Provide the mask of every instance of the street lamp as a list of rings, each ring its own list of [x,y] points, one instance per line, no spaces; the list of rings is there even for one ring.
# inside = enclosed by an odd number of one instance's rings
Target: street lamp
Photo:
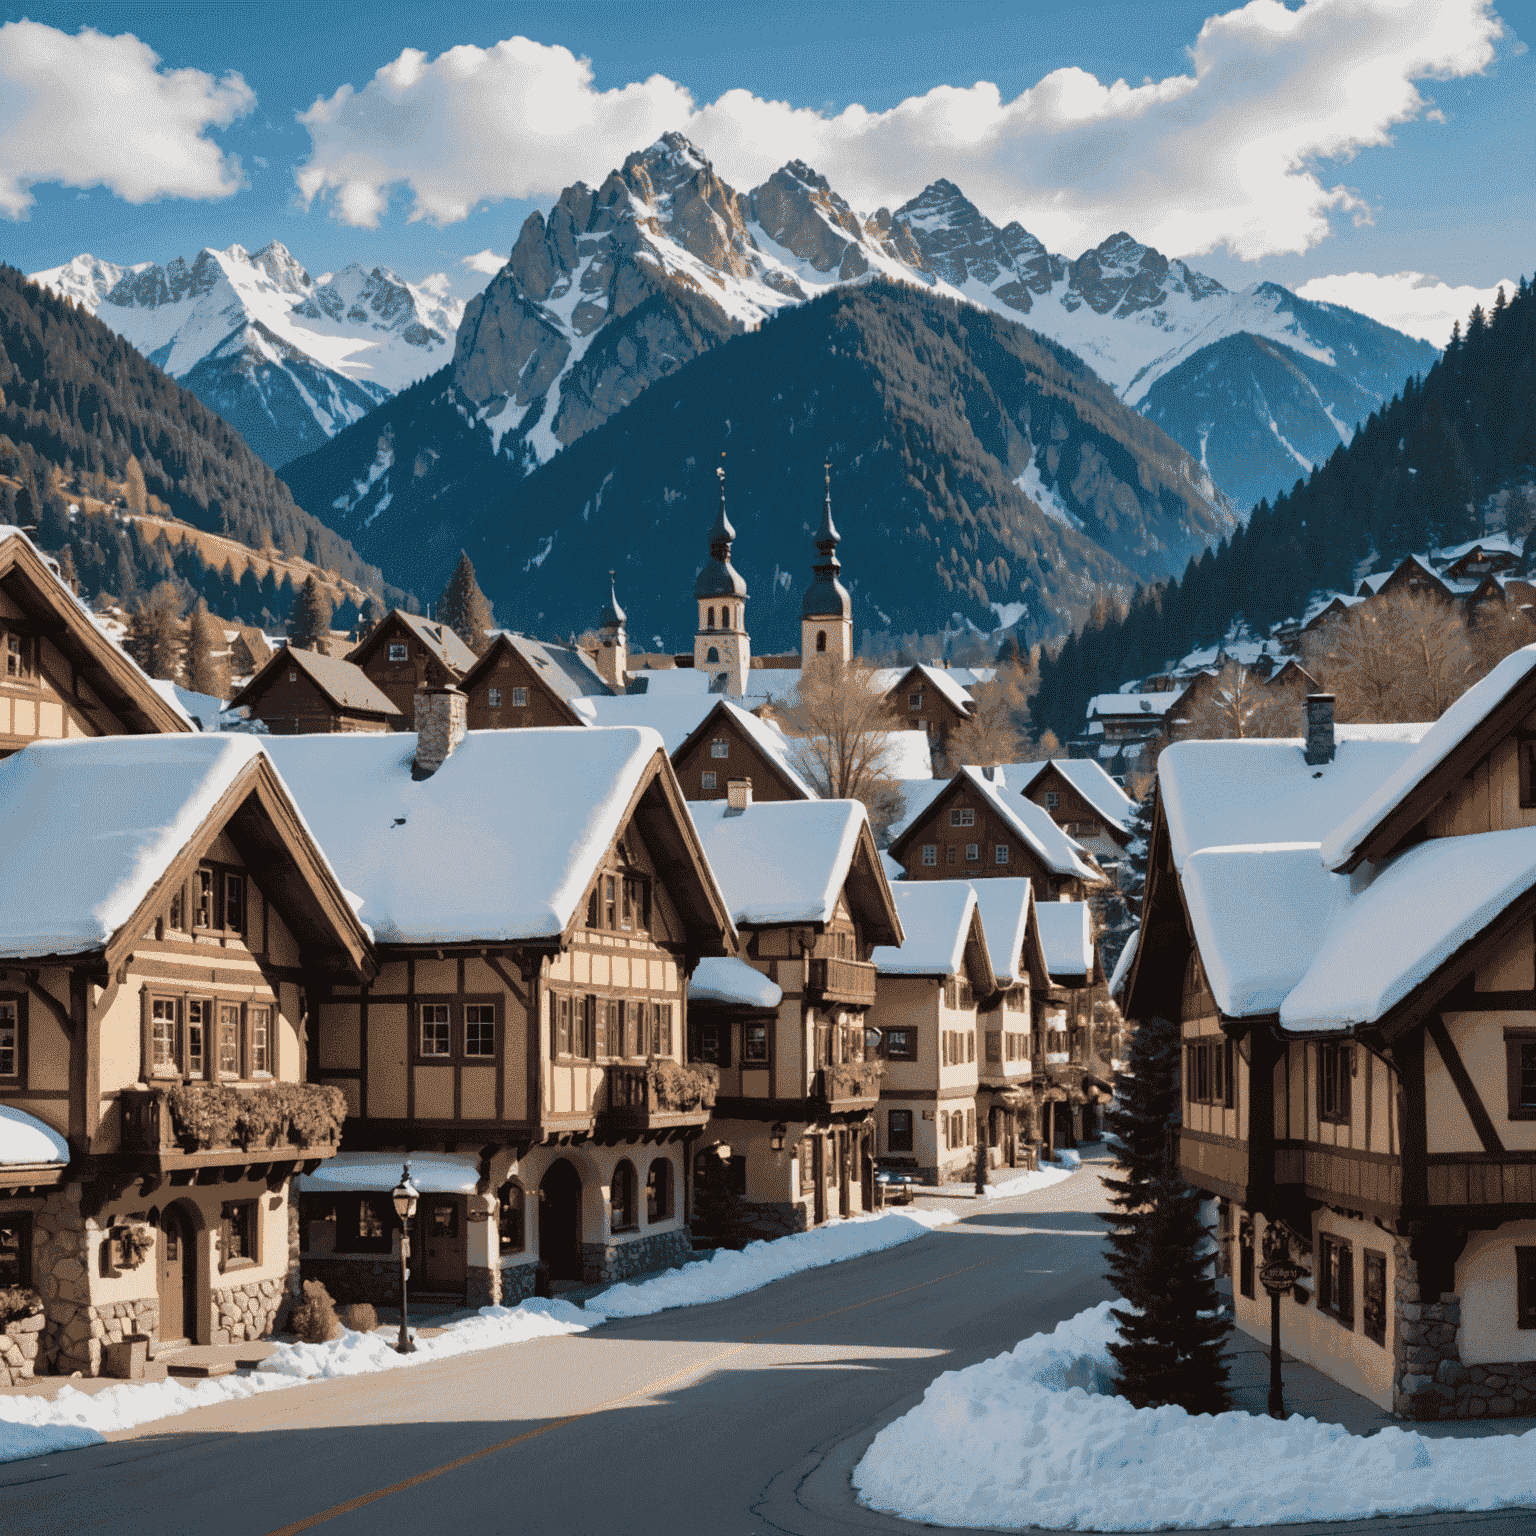
[[[410,1179],[408,1163],[403,1165],[401,1182],[392,1192],[393,1205],[402,1225],[400,1248],[400,1326],[396,1349],[398,1353],[405,1354],[416,1352],[416,1347],[408,1333],[407,1286],[409,1272],[407,1262],[410,1256],[410,1223],[416,1211],[419,1192]]]
[[[1280,1300],[1306,1275],[1306,1271],[1290,1260],[1290,1235],[1282,1222],[1267,1220],[1263,1240],[1264,1262],[1259,1271],[1259,1278],[1270,1298],[1271,1312],[1270,1375],[1268,1402],[1268,1415],[1276,1420],[1285,1418],[1282,1383],[1280,1329]]]

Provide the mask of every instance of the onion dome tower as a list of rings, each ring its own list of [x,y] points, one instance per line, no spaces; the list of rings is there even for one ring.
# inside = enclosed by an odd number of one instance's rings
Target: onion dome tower
[[[730,563],[732,545],[736,535],[726,511],[724,462],[716,470],[719,486],[719,510],[709,536],[710,558],[700,572],[694,587],[700,619],[695,641],[694,666],[710,674],[710,689],[736,699],[744,696],[750,663],[750,640],[745,623],[746,582]]]
[[[813,564],[814,578],[803,599],[801,669],[820,664],[845,667],[852,659],[852,598],[839,579],[840,563],[835,552],[841,539],[833,521],[830,494],[830,462],[824,465],[826,486],[821,523],[815,537],[818,558]]]

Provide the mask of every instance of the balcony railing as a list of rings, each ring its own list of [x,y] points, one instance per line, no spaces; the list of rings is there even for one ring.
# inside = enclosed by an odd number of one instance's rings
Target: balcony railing
[[[876,969],[872,963],[834,958],[810,959],[807,987],[808,994],[830,1002],[869,1006],[875,1001]]]
[[[718,1067],[703,1063],[680,1064],[667,1061],[609,1066],[606,1070],[607,1107],[599,1113],[612,1126],[644,1130],[659,1126],[703,1125],[708,1119],[718,1092]]]
[[[122,1090],[119,1096],[122,1126],[120,1148],[123,1152],[167,1156],[225,1153],[251,1154],[266,1153],[297,1158],[330,1156],[336,1151],[346,1110],[345,1096],[334,1086],[303,1083],[279,1083],[241,1088],[209,1083]]]
[[[823,1067],[816,1073],[812,1095],[834,1109],[849,1109],[872,1106],[878,1101],[884,1066],[878,1062],[844,1064]]]

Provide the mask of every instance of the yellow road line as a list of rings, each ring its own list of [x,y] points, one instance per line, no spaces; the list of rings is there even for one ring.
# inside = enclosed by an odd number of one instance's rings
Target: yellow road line
[[[1004,1256],[1000,1255],[906,1287],[746,1337],[741,1343],[625,1394],[561,1418],[374,1491],[353,1498],[271,1532],[269,1536],[293,1536],[392,1495],[407,1490],[592,1415],[605,1412],[639,1397],[651,1395],[682,1379],[697,1374],[773,1335],[813,1324],[844,1313],[889,1300],[998,1262]]]

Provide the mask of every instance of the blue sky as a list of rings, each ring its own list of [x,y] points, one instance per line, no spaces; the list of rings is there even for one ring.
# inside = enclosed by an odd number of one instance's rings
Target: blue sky
[[[302,5],[283,0],[0,6],[0,47],[0,257],[32,272],[87,251],[124,264],[279,238],[317,275],[353,260],[387,265],[414,281],[442,272],[461,295],[485,282],[464,258],[508,251],[524,218],[579,174],[591,182],[670,123],[693,134],[731,182],[745,189],[792,152],[803,153],[861,210],[916,194],[931,176],[947,173],[994,219],[1016,218],[1069,257],[1121,226],[1235,287],[1266,278],[1351,302],[1375,312],[1432,308],[1431,285],[1392,280],[1392,274],[1426,273],[1455,289],[1480,290],[1531,269],[1536,242],[1536,58],[1524,46],[1536,26],[1536,0],[1490,7],[1480,0],[1299,0],[1220,10],[1210,3],[777,4],[773,7],[632,3]],[[370,80],[409,48],[424,54],[387,88]],[[82,28],[142,44],[84,51]],[[1131,96],[1118,106],[1098,90],[1123,79]],[[306,164],[315,182],[307,208],[295,175]],[[532,40],[515,57],[495,45],[514,36]]]

